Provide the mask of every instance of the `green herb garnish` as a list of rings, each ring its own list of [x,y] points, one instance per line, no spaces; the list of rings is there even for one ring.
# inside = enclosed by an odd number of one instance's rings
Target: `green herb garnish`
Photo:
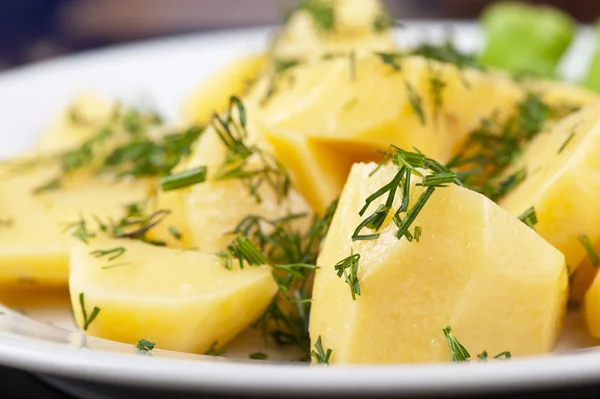
[[[314,346],[315,349],[311,351],[311,355],[314,359],[316,363],[321,364],[329,364],[329,361],[334,350],[330,349],[324,350],[321,339],[321,336],[319,336]]]
[[[580,235],[578,238],[581,243],[585,249],[590,260],[592,264],[596,269],[600,267],[600,259],[595,251],[593,246],[588,236],[586,235]]]
[[[468,360],[471,356],[464,346],[454,337],[451,327],[447,326],[447,327],[443,328],[443,332],[446,339],[448,343],[448,346],[450,351],[451,361],[454,362],[464,361]]]
[[[420,119],[422,125],[426,125],[426,119],[423,107],[423,102],[421,96],[413,85],[406,81],[405,85],[410,106]]]
[[[111,261],[121,256],[126,252],[126,248],[122,246],[119,247],[107,250],[97,250],[90,252],[90,256],[91,255],[97,258],[105,256],[108,256],[108,260]]]
[[[571,132],[570,134],[560,147],[558,151],[559,154],[563,152],[564,150],[575,136],[576,134],[575,132]]]
[[[517,218],[531,228],[534,229],[534,227],[537,223],[538,221],[536,213],[534,208],[533,206],[529,208]]]
[[[205,181],[207,172],[207,168],[203,166],[199,167],[188,170],[171,175],[162,177],[160,178],[159,183],[163,191],[168,191],[175,190],[191,186]]]
[[[336,22],[336,13],[333,4],[328,0],[303,0],[300,6],[300,10],[306,11],[311,17],[316,27],[323,32],[331,32],[335,30]]]
[[[225,161],[215,176],[215,180],[240,179],[247,187],[251,195],[260,203],[262,199],[258,190],[265,184],[272,189],[279,201],[287,196],[291,183],[288,173],[276,158],[270,154],[266,153],[256,146],[247,143],[248,134],[246,127],[246,111],[242,101],[233,95],[230,99],[229,111],[223,118],[214,113],[212,125],[228,152]],[[260,166],[252,168],[249,162],[251,156],[259,160]]]
[[[450,352],[451,362],[457,362],[468,361],[471,356],[464,346],[454,337],[453,332],[449,325],[442,330],[447,341]],[[493,359],[511,359],[511,353],[507,351],[495,355]],[[488,360],[488,354],[485,350],[476,356],[480,360]]]
[[[172,225],[169,225],[168,227],[168,231],[175,239],[180,241],[182,239],[182,235],[176,227]]]
[[[351,254],[350,256],[342,260],[335,265],[335,269],[339,278],[343,276],[346,283],[350,288],[352,299],[356,301],[356,296],[361,294],[360,286],[357,274],[358,269],[358,265],[360,258],[360,254]]]
[[[261,352],[257,352],[249,355],[249,358],[255,360],[266,360],[268,359],[268,355],[265,353]]]
[[[84,293],[80,293],[79,296],[79,302],[81,307],[83,318],[84,325],[83,326],[83,330],[86,331],[88,330],[89,326],[95,319],[98,315],[100,311],[99,307],[94,307],[91,314],[88,316],[85,306],[84,295]]]
[[[135,345],[135,346],[140,352],[147,353],[151,351],[155,348],[155,343],[151,341],[144,339],[140,339]]]
[[[204,353],[204,355],[215,356],[222,356],[226,354],[227,352],[225,347],[218,347],[218,341],[214,341]]]

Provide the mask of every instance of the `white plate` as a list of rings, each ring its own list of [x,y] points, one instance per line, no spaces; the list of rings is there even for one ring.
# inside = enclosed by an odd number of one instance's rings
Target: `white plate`
[[[600,381],[600,348],[578,349],[600,344],[587,336],[577,315],[569,315],[563,336],[555,354],[510,360],[505,362],[418,365],[309,367],[305,365],[245,360],[247,348],[259,341],[251,334],[244,335],[228,346],[228,352],[237,358],[217,358],[155,350],[150,356],[137,354],[132,346],[85,336],[74,328],[67,297],[64,292],[42,294],[28,290],[11,295],[3,294],[6,307],[0,318],[0,364],[73,378],[151,388],[186,390],[207,390],[258,394],[265,393],[328,393],[345,394],[389,392],[420,394],[501,390]],[[60,59],[0,74],[0,158],[26,148],[56,112],[64,106],[76,91],[88,90],[128,99],[148,95],[168,117],[174,118],[182,100],[196,84],[224,63],[245,52],[265,49],[273,29],[253,29],[190,36],[119,47]],[[592,32],[587,28],[582,31],[561,69],[564,76],[574,80],[584,71],[594,48]],[[424,38],[436,40],[443,38],[448,24],[420,22],[408,24],[407,28],[397,32],[398,43],[409,44]],[[473,24],[454,24],[455,39],[462,49],[476,49],[481,43],[481,34]],[[284,359],[292,354],[270,349],[272,359]]]

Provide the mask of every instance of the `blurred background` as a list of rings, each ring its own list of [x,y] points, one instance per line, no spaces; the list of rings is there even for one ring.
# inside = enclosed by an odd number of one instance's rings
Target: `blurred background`
[[[0,70],[26,63],[54,57],[73,52],[119,43],[163,36],[225,28],[274,24],[281,21],[286,12],[294,7],[295,0],[0,0]],[[389,10],[397,18],[407,19],[426,18],[450,18],[465,19],[477,17],[483,8],[493,1],[485,0],[386,0]],[[567,11],[581,22],[592,22],[600,13],[600,0],[538,0],[530,3],[549,4]]]

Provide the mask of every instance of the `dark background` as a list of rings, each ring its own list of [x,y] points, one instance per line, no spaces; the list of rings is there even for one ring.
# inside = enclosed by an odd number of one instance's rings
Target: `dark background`
[[[277,23],[287,11],[294,6],[295,0],[0,0],[0,69],[57,56],[68,53],[117,43],[170,35],[230,27],[260,25]],[[404,19],[427,18],[476,18],[484,7],[493,1],[487,0],[386,0],[388,7],[395,17]],[[581,22],[593,22],[600,14],[600,0],[539,0],[529,2],[550,4],[568,11]]]

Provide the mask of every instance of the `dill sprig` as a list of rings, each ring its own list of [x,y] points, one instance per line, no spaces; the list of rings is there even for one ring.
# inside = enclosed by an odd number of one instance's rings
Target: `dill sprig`
[[[311,287],[310,282],[316,268],[316,262],[322,241],[326,236],[338,203],[338,200],[332,202],[322,216],[313,215],[311,224],[304,234],[294,228],[294,223],[310,216],[303,214],[292,214],[276,219],[268,219],[260,216],[250,215],[242,220],[232,233],[247,238],[264,254],[273,268],[272,275],[279,289],[279,293],[259,318],[254,325],[273,338],[280,345],[295,345],[308,354],[310,343],[308,331]],[[230,252],[220,255],[227,259],[233,259]],[[290,311],[286,303],[293,303],[294,310]]]
[[[360,254],[351,254],[350,256],[344,259],[337,263],[334,267],[337,273],[337,276],[341,278],[343,276],[346,283],[350,288],[352,299],[356,301],[356,296],[361,294],[360,285],[357,274],[358,270],[358,266],[360,258]]]
[[[174,174],[166,176],[161,177],[159,181],[162,191],[168,191],[175,190],[191,186],[205,181],[207,172],[207,168],[203,166],[184,171]]]
[[[151,351],[155,348],[155,343],[151,341],[144,339],[140,339],[140,340],[136,342],[135,346],[137,350],[143,353],[147,353]]]
[[[316,27],[323,32],[331,32],[335,30],[336,24],[336,15],[334,7],[330,0],[303,0],[300,6],[300,10],[303,10],[309,14]]]
[[[417,90],[409,81],[405,81],[405,86],[410,106],[417,115],[422,125],[426,125],[426,118],[423,107],[423,102],[421,94]]]
[[[85,306],[85,302],[84,293],[80,293],[79,296],[79,301],[82,313],[84,325],[83,326],[83,331],[87,331],[90,325],[96,318],[100,312],[100,308],[94,306],[94,307],[91,313],[88,318],[88,316],[87,311]]]
[[[527,174],[525,169],[520,169],[507,176],[503,175],[508,166],[515,164],[521,155],[524,147],[529,142],[541,131],[548,120],[554,118],[558,115],[556,110],[543,102],[539,94],[529,92],[521,102],[517,104],[515,113],[502,122],[494,115],[482,120],[481,124],[471,135],[462,153],[449,162],[447,166],[453,168],[458,167],[462,171],[463,181],[466,187],[483,194],[495,201],[500,199],[526,179]],[[476,155],[470,154],[476,149]]]
[[[126,252],[126,248],[122,246],[111,249],[105,250],[97,250],[90,252],[90,256],[91,255],[97,258],[107,256],[109,261],[111,261],[121,256]]]
[[[378,231],[392,210],[393,204],[398,191],[402,192],[402,201],[392,217],[398,229],[395,236],[399,239],[405,236],[410,242],[414,238],[409,232],[409,228],[437,187],[444,187],[448,184],[458,184],[456,173],[418,152],[409,152],[392,145],[386,154],[383,161],[372,173],[376,173],[381,165],[391,158],[394,165],[398,166],[398,170],[391,181],[365,199],[365,204],[359,212],[360,217],[364,215],[369,206],[378,198],[387,195],[385,203],[378,206],[374,213],[364,219],[357,227],[352,236],[352,240],[371,240],[379,238]],[[409,208],[411,181],[412,174],[422,178],[420,185],[426,187],[413,206]],[[361,231],[366,228],[373,230],[372,234],[362,235]],[[424,174],[421,170],[427,170],[432,174]],[[405,214],[404,219],[401,214]]]
[[[314,359],[316,363],[321,364],[328,364],[333,352],[333,350],[329,348],[325,350],[322,344],[321,336],[319,336],[316,341],[314,345],[315,349],[311,351],[311,355]]]
[[[598,269],[600,266],[600,258],[594,249],[594,248],[588,236],[586,235],[580,235],[578,238],[585,250],[594,268]]]
[[[468,361],[471,357],[470,353],[467,350],[456,338],[454,335],[451,327],[447,326],[442,330],[445,337],[447,341],[450,352],[450,357],[452,362],[457,362]],[[511,359],[511,352],[506,351],[498,354],[493,359]],[[483,352],[477,355],[477,358],[482,361],[488,360],[488,353],[484,350]]]
[[[57,155],[62,170],[58,175],[34,190],[37,193],[61,188],[63,179],[68,175],[82,169],[87,169],[99,175],[105,174],[121,177],[130,176],[136,178],[168,175],[180,159],[189,155],[194,141],[200,136],[203,128],[194,126],[181,132],[168,133],[163,135],[158,139],[151,138],[152,133],[162,126],[162,118],[153,111],[117,104],[110,118],[101,126],[93,136],[76,147]]]
[[[259,193],[260,188],[266,184],[275,194],[278,202],[287,197],[291,184],[290,178],[286,170],[274,156],[263,151],[258,147],[247,142],[248,134],[246,127],[247,119],[246,110],[242,101],[233,95],[230,99],[229,111],[222,117],[214,113],[212,124],[222,143],[227,149],[227,155],[223,164],[215,176],[215,180],[240,179],[246,186],[253,197],[260,203],[262,199]],[[259,166],[251,167],[250,162],[250,157],[255,157],[258,161]]]
[[[224,356],[227,352],[225,347],[218,347],[218,341],[214,341],[204,353],[204,355],[215,356]]]
[[[534,229],[534,227],[537,223],[538,222],[537,215],[533,206],[529,208],[518,217],[519,220],[524,223],[531,228]]]

